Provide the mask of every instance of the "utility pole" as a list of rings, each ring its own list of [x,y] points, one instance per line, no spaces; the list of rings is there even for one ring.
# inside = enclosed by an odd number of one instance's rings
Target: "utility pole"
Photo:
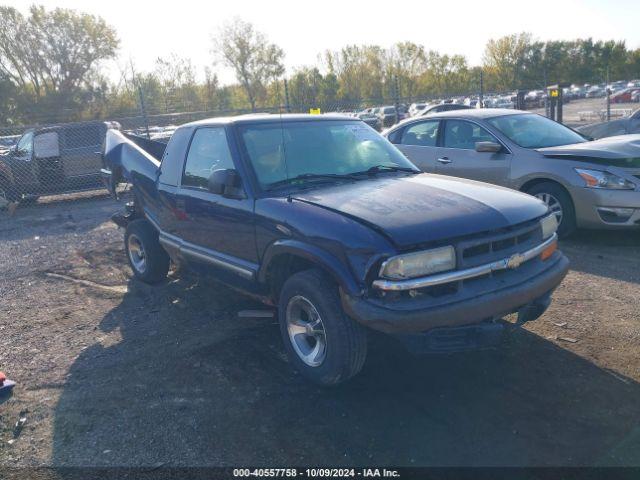
[[[397,75],[395,75],[395,83],[394,81],[395,89],[395,105],[396,119],[396,123],[398,123],[399,119],[399,113],[400,97],[400,93],[399,80]]]
[[[144,101],[144,97],[142,87],[140,83],[136,81],[136,77],[132,60],[130,58],[130,65],[132,73],[132,81],[135,88],[136,86],[139,94],[140,107],[144,122],[146,133],[147,139],[150,139],[149,125],[148,120],[146,109]]]
[[[606,111],[607,121],[611,121],[611,90],[609,86],[610,84],[610,74],[609,65],[607,65],[606,74]]]
[[[480,90],[479,95],[478,104],[477,108],[484,108],[484,102],[483,98],[484,96],[483,73],[482,66],[480,69]]]
[[[285,109],[287,113],[291,113],[289,96],[288,82],[286,78],[284,80],[285,100]]]

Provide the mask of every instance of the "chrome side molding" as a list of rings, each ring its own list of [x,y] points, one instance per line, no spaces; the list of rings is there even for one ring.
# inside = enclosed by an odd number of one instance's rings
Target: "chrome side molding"
[[[181,254],[192,258],[230,271],[246,279],[251,280],[255,278],[258,269],[258,265],[252,263],[229,255],[188,242],[177,236],[163,231],[155,220],[145,211],[145,217],[154,227],[158,231],[160,243],[166,248],[176,250]]]

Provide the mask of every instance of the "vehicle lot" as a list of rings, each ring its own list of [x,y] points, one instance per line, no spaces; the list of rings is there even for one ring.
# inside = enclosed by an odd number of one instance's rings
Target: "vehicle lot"
[[[370,356],[362,373],[347,385],[332,389],[318,389],[290,371],[274,320],[237,318],[237,311],[258,306],[223,286],[175,273],[167,283],[153,288],[132,280],[123,253],[122,234],[107,218],[120,207],[108,198],[87,196],[82,200],[48,199],[48,204],[20,208],[12,219],[0,211],[0,339],[0,368],[19,383],[11,397],[0,404],[0,465],[165,465],[169,466],[238,465],[640,465],[640,233],[582,232],[560,245],[572,262],[572,270],[557,292],[551,308],[541,319],[509,335],[503,349],[444,356],[412,357],[387,338],[373,337]],[[14,425],[22,412],[28,420],[14,442]]]
[[[563,123],[571,127],[606,121],[606,116],[601,119],[596,114],[606,112],[606,98],[584,98],[575,100],[563,105]],[[625,103],[615,104],[611,103],[612,119],[619,118],[615,116],[616,111],[621,110],[634,111],[640,108],[640,104],[636,103]],[[533,112],[545,115],[544,108],[532,109]],[[592,116],[584,115],[585,112],[592,112]],[[581,112],[583,114],[581,119]]]

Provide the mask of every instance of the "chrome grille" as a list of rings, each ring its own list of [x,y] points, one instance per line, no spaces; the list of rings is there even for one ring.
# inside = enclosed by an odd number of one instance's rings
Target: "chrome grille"
[[[459,242],[456,248],[458,269],[468,268],[484,264],[507,257],[515,253],[519,253],[534,247],[542,242],[542,234],[539,221],[526,223],[527,224],[500,232],[494,232],[468,240]]]

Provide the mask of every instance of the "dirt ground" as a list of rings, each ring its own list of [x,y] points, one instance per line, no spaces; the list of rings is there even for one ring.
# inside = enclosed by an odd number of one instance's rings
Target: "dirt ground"
[[[251,301],[224,287],[185,275],[173,276],[164,284],[151,288],[132,279],[123,254],[122,233],[107,219],[119,206],[105,197],[89,197],[71,202],[63,199],[19,209],[13,219],[0,211],[0,369],[18,383],[11,397],[0,399],[0,466],[71,465],[75,466],[382,465],[547,466],[640,465],[640,234],[584,231],[560,245],[572,261],[572,270],[557,292],[550,310],[541,318],[509,336],[500,349],[442,356],[412,356],[387,338],[373,336],[366,368],[350,384],[327,390],[310,385],[293,372],[284,355],[275,320],[238,318],[237,311],[255,306]],[[21,429],[14,427],[21,417],[27,419]]]

